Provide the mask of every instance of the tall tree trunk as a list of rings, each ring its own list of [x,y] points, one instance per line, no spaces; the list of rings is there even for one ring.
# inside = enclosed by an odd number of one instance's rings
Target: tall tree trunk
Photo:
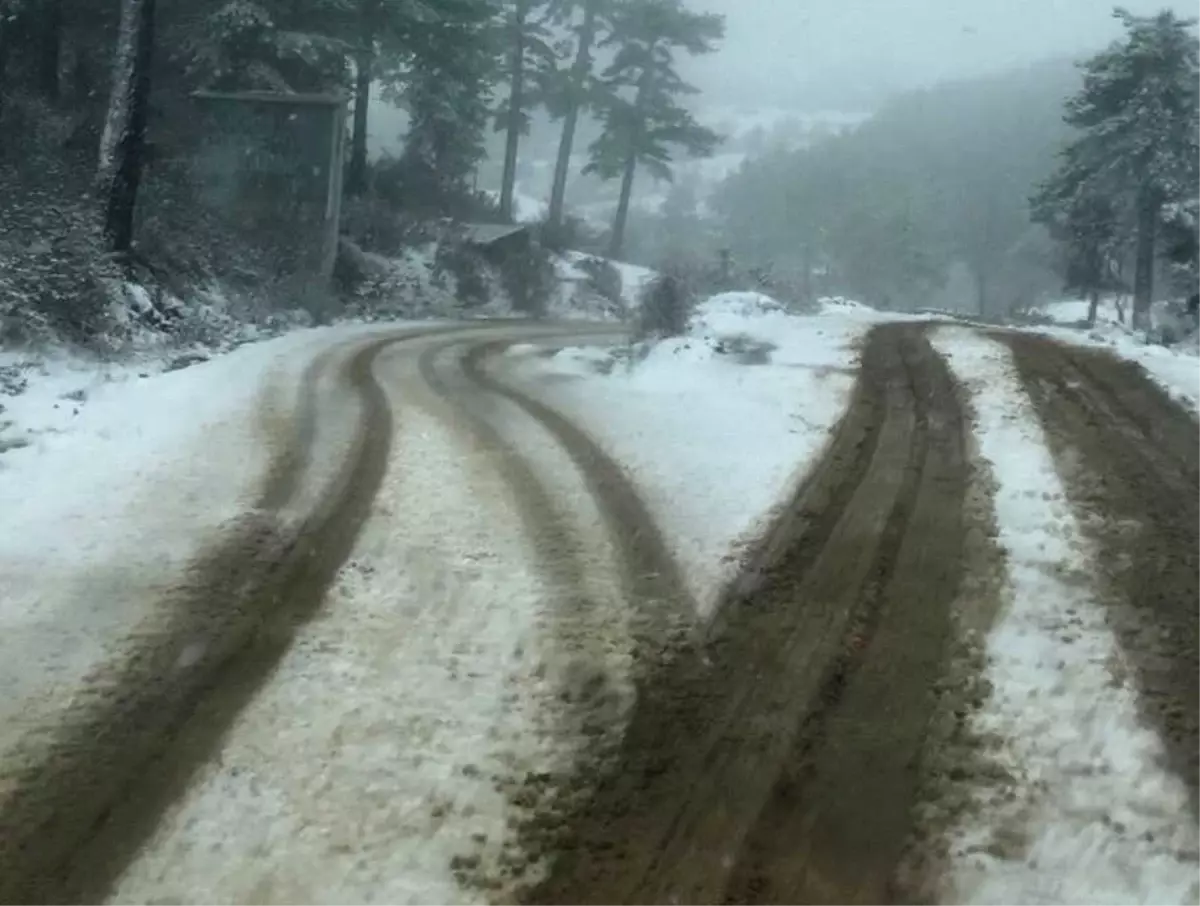
[[[0,125],[3,121],[5,99],[8,88],[7,79],[7,66],[11,44],[11,26],[10,21],[5,14],[0,13]],[[0,127],[0,154],[4,148],[4,130]]]
[[[514,220],[514,204],[515,184],[524,101],[524,52],[525,26],[528,13],[529,0],[515,0],[512,16],[511,52],[509,77],[510,81],[510,93],[507,115],[505,153],[499,207],[501,219],[506,222]]]
[[[634,103],[632,120],[629,131],[629,146],[623,170],[621,189],[609,246],[609,257],[615,259],[619,258],[623,250],[624,239],[638,157],[641,148],[644,113],[646,103],[652,84],[653,70],[647,65],[639,76],[637,93]],[[654,60],[655,45],[652,41],[646,55],[649,60]]]
[[[977,314],[983,316],[987,314],[989,303],[988,293],[989,287],[987,275],[982,267],[977,265],[971,268],[976,281],[977,305]]]
[[[112,251],[126,252],[132,245],[135,205],[144,162],[145,137],[154,37],[155,0],[122,0],[121,29],[117,54],[128,53],[128,64],[118,59],[105,134],[106,139],[113,123],[124,125],[113,139],[107,175],[108,181],[104,228]]]
[[[1132,326],[1135,330],[1148,330],[1150,326],[1150,316],[1153,293],[1156,238],[1160,207],[1157,199],[1148,190],[1143,192],[1138,204],[1136,248]]]
[[[1094,327],[1096,322],[1100,294],[1098,289],[1094,288],[1090,291],[1089,304],[1087,319],[1087,327]]]
[[[579,34],[579,43],[576,56],[571,69],[567,111],[564,120],[558,149],[548,213],[548,222],[552,231],[556,232],[562,227],[565,205],[565,194],[575,133],[582,104],[583,89],[591,68],[591,50],[596,30],[596,11],[599,0],[588,0],[584,8],[584,18]]]
[[[367,190],[367,139],[371,86],[375,62],[375,48],[380,0],[362,0],[359,10],[359,45],[355,58],[355,99],[350,156],[347,169],[345,192],[350,195],[361,195]],[[300,15],[299,4],[295,4],[295,14]]]
[[[45,0],[45,4],[40,13],[38,24],[38,38],[37,81],[39,90],[44,97],[53,101],[59,100],[60,86],[59,73],[61,58],[62,13],[61,0]]]
[[[632,142],[624,166],[620,195],[609,244],[608,255],[611,259],[619,259],[623,250],[624,237],[628,216],[637,161],[637,144]]]
[[[803,265],[804,271],[802,281],[802,290],[803,296],[806,302],[810,302],[814,299],[812,275],[813,267],[813,246],[810,241],[803,246]]]
[[[101,192],[105,192],[111,183],[116,162],[117,145],[128,129],[131,111],[132,90],[134,82],[138,32],[143,13],[142,6],[144,0],[121,0],[121,6],[116,45],[113,56],[112,80],[108,108],[101,136],[96,179],[97,188]]]
[[[345,190],[348,195],[356,196],[365,193],[367,186],[367,141],[368,113],[374,56],[372,48],[361,48],[356,57],[355,100],[353,116],[353,126],[350,157],[347,170]]]

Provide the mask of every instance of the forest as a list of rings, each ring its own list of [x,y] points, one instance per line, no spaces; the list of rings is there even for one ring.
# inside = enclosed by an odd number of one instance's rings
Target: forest
[[[1061,59],[899,94],[855,123],[818,133],[763,129],[724,179],[699,178],[691,162],[745,145],[707,125],[704,100],[680,73],[680,61],[720,50],[724,20],[674,0],[0,0],[0,321],[14,337],[41,332],[79,340],[110,329],[111,285],[122,277],[165,285],[179,299],[196,286],[217,280],[277,308],[281,236],[250,230],[233,235],[212,216],[196,178],[197,91],[345,98],[347,110],[340,216],[343,248],[394,257],[453,222],[514,222],[518,177],[535,158],[547,175],[536,230],[538,257],[525,267],[548,283],[547,254],[567,247],[692,275],[709,289],[756,284],[791,303],[840,294],[883,308],[949,307],[1000,319],[1054,294],[1130,297],[1133,319],[1143,319],[1152,299],[1195,293],[1197,197],[1197,43],[1193,24],[1168,11],[1146,18],[1115,10],[1124,37],[1084,62]],[[612,207],[599,224],[574,212],[572,187],[599,180],[614,187]],[[406,124],[380,154],[368,151],[373,116],[402,109]],[[495,191],[482,191],[478,174],[489,167],[499,175]],[[180,316],[160,305],[145,316],[167,322]],[[639,204],[650,190],[662,201]]]
[[[750,158],[714,192],[706,238],[803,293],[844,294],[882,307],[913,308],[934,305],[999,317],[1030,306],[1047,294],[1069,292],[1096,300],[1100,294],[1132,295],[1132,313],[1141,318],[1153,297],[1188,296],[1196,291],[1196,221],[1198,196],[1197,44],[1192,24],[1167,12],[1145,19],[1117,10],[1126,38],[1080,65],[1059,59],[993,76],[938,85],[894,98],[861,126],[802,148],[778,147]]]
[[[510,222],[517,162],[532,110],[545,111],[560,124],[561,136],[548,217],[540,232],[546,246],[567,225],[564,205],[578,121],[585,114],[600,125],[587,149],[585,171],[620,184],[620,199],[604,243],[613,258],[622,252],[624,229],[638,171],[664,178],[675,153],[706,154],[719,138],[695,120],[682,101],[692,90],[675,69],[678,55],[712,53],[722,37],[722,18],[688,9],[680,0],[194,0],[3,0],[0,10],[0,126],[0,197],[6,214],[0,227],[0,316],[79,339],[101,330],[108,282],[132,266],[169,279],[238,281],[266,293],[279,248],[278,236],[228,235],[206,217],[192,159],[198,142],[195,92],[264,92],[287,96],[343,96],[353,112],[347,126],[342,213],[342,231],[378,253],[395,255],[416,233],[426,237],[444,219]],[[368,160],[369,119],[378,102],[401,107],[409,120],[392,153]],[[474,178],[493,130],[504,135],[502,183],[495,199],[477,188]]]

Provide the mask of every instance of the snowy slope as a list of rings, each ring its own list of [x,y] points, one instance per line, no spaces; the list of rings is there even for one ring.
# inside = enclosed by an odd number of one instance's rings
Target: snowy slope
[[[546,358],[531,347],[513,349],[511,366],[547,400],[586,427],[615,458],[625,465],[679,556],[693,593],[702,608],[712,607],[722,584],[735,574],[742,548],[759,534],[771,512],[822,449],[846,406],[857,370],[856,341],[881,315],[860,306],[829,306],[820,314],[806,318],[785,314],[774,300],[756,293],[734,293],[715,296],[699,307],[688,335],[642,348],[571,347]]]

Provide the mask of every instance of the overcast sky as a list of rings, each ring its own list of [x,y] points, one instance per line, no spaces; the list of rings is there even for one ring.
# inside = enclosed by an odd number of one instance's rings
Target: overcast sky
[[[728,35],[719,53],[684,65],[690,78],[715,101],[750,104],[760,97],[764,103],[801,107],[871,105],[882,94],[951,77],[994,71],[1061,55],[1079,57],[1103,46],[1121,33],[1109,0],[686,0],[691,8],[725,14]],[[1125,0],[1121,5],[1138,14],[1152,13],[1167,5],[1183,15],[1195,15],[1196,4],[1161,0]]]

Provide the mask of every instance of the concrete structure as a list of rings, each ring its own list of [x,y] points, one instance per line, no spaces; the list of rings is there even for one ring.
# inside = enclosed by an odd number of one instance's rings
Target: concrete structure
[[[204,122],[203,138],[193,157],[193,172],[205,203],[234,231],[245,234],[248,240],[270,248],[278,265],[278,277],[302,288],[316,281],[323,292],[328,286],[336,259],[341,201],[347,98],[337,94],[293,94],[261,91],[223,92],[200,91],[193,94]]]

